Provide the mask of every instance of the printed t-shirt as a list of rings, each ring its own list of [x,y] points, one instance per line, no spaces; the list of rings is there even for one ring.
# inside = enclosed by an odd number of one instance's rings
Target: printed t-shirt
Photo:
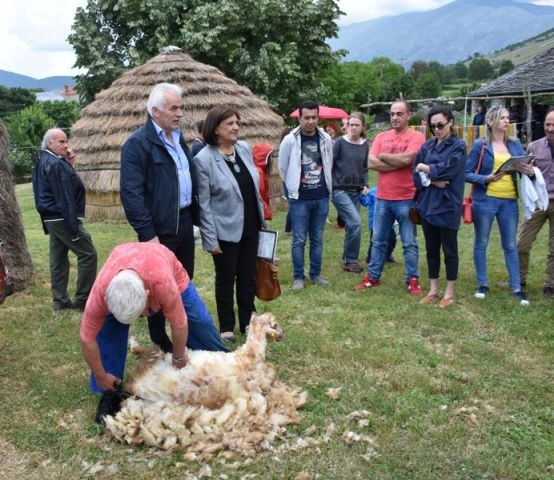
[[[161,244],[142,242],[122,244],[114,248],[98,274],[88,299],[80,326],[80,338],[86,342],[94,340],[102,327],[106,316],[109,312],[105,299],[106,289],[113,278],[120,270],[129,269],[135,271],[142,279],[146,290],[148,290],[147,311],[153,313],[161,310],[174,328],[181,328],[187,325],[187,318],[180,294],[187,289],[190,282],[189,276],[181,264],[170,250]]]
[[[301,134],[301,173],[299,191],[299,200],[313,200],[326,198],[330,195],[326,185],[319,142],[320,138],[318,133],[311,136]]]
[[[377,184],[377,198],[385,200],[409,200],[413,199],[415,192],[415,186],[413,182],[412,172],[413,164],[406,167],[388,172],[379,172]],[[376,136],[371,148],[370,155],[375,156],[381,153],[398,154],[408,152],[417,153],[425,141],[424,135],[417,131],[410,129],[399,135],[393,129],[381,133]]]

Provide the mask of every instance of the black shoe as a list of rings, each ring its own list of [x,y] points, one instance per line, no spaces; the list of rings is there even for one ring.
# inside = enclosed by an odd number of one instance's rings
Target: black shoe
[[[82,303],[74,302],[70,308],[77,311],[82,312],[84,312],[86,304],[87,303]]]
[[[53,309],[56,311],[60,311],[66,309],[73,309],[74,307],[73,303],[71,301],[67,301],[65,302],[54,302],[53,305]]]
[[[101,425],[105,425],[105,417],[109,415],[110,416],[115,416],[120,409],[120,406],[123,399],[121,396],[115,393],[104,393],[101,397],[98,405],[97,412],[95,418],[95,422]]]
[[[546,298],[554,298],[554,287],[549,287],[545,286],[543,290],[543,296]]]
[[[395,259],[392,255],[390,255],[386,257],[385,262],[388,263],[393,263],[391,264],[397,263]]]

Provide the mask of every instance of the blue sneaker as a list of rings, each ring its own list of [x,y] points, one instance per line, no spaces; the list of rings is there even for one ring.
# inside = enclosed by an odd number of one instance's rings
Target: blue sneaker
[[[520,290],[512,293],[512,296],[518,300],[521,306],[529,306],[530,304],[531,303],[527,300],[526,295],[523,291]]]
[[[489,287],[487,286],[481,286],[475,291],[474,296],[476,298],[481,299],[485,299],[487,295],[489,292]]]

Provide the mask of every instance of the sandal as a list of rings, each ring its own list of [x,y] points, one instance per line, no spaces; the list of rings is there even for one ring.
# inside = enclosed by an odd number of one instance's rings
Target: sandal
[[[436,294],[429,294],[422,298],[419,303],[422,304],[428,304],[434,302],[438,297],[439,296],[437,292]]]
[[[439,307],[444,309],[452,305],[455,301],[456,300],[452,297],[448,298],[442,298],[439,303]]]

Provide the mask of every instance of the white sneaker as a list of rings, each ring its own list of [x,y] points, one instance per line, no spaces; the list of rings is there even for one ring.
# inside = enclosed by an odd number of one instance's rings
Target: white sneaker
[[[296,291],[299,291],[304,289],[304,280],[302,279],[294,279],[292,289]]]

